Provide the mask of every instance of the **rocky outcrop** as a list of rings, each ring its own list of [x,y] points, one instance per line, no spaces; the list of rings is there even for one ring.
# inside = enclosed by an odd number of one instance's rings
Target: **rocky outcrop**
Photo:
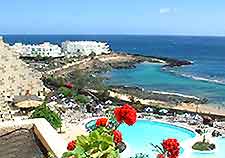
[[[124,62],[112,63],[109,64],[112,68],[117,69],[129,69],[136,68],[136,64],[138,64],[136,62],[132,62],[126,61],[128,62]]]
[[[183,60],[171,58],[165,57],[149,56],[137,54],[132,54],[136,59],[136,60],[138,63],[146,61],[151,62],[161,63],[165,63],[166,64],[162,67],[177,67],[185,65],[190,65],[194,63],[188,60]]]

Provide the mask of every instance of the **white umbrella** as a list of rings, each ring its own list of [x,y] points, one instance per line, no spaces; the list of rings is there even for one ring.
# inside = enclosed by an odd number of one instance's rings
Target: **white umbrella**
[[[200,115],[196,114],[194,117],[195,120],[203,120],[203,119]]]
[[[190,114],[186,113],[182,115],[184,116],[183,117],[187,118],[190,117]]]
[[[152,108],[148,107],[145,109],[145,112],[153,112],[154,110]]]
[[[163,109],[162,109],[158,112],[163,113],[165,113],[163,114],[168,113],[168,110],[164,109]]]

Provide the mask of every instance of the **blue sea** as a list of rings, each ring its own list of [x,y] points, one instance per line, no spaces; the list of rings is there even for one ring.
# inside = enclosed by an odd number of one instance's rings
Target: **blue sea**
[[[5,41],[11,44],[18,42],[35,44],[47,41],[56,44],[61,44],[61,42],[68,40],[94,40],[108,42],[114,51],[123,51],[131,53],[167,57],[190,60],[194,62],[194,64],[189,66],[185,66],[177,68],[165,70],[160,69],[162,65],[145,63],[137,65],[136,69],[122,70],[114,70],[105,74],[112,78],[107,82],[110,84],[135,86],[139,86],[149,90],[154,90],[172,92],[180,93],[188,95],[192,95],[203,98],[205,97],[209,99],[209,104],[225,105],[225,37],[204,37],[182,36],[161,36],[127,35],[4,35]]]

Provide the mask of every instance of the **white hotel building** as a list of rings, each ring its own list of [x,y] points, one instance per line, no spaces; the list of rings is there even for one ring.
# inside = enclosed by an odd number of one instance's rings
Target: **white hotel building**
[[[61,50],[61,49],[58,45],[54,45],[48,42],[45,42],[45,43],[37,45],[27,45],[20,43],[16,43],[12,46],[11,47],[13,50],[20,54],[20,56],[25,57],[35,57],[39,56],[44,57],[61,57],[65,56]]]
[[[62,43],[62,49],[65,55],[68,56],[88,56],[93,53],[96,55],[104,54],[108,54],[112,52],[111,51],[108,44],[106,43],[99,42],[93,41],[66,41]]]

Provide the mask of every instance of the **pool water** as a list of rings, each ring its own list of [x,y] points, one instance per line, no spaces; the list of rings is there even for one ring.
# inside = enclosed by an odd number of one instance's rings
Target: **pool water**
[[[153,151],[154,149],[151,143],[155,145],[160,145],[160,144],[164,139],[171,138],[176,138],[179,142],[183,142],[184,141],[195,137],[196,135],[195,133],[187,129],[180,127],[164,123],[151,121],[147,120],[139,120],[132,126],[128,126],[124,124],[119,127],[119,129],[122,133],[123,137],[123,139],[126,143],[128,146],[129,153],[127,152],[123,153],[121,157],[126,157],[133,156],[137,153],[145,153],[150,155],[150,157],[155,157],[155,152]],[[182,152],[181,150],[181,154],[182,156]]]
[[[122,158],[128,158],[138,153],[145,153],[149,155],[151,156],[149,157],[155,157],[156,152],[153,151],[154,149],[151,143],[155,145],[160,145],[160,144],[164,139],[171,138],[175,138],[181,143],[187,140],[194,138],[196,135],[195,133],[187,129],[165,123],[158,122],[146,120],[138,120],[133,126],[129,126],[125,124],[122,124],[118,129],[122,132],[123,138],[127,145],[127,149],[122,153]],[[190,158],[225,158],[225,138],[218,138],[216,141],[216,153],[197,153],[195,152],[191,153],[191,154]],[[95,124],[96,120],[92,120],[86,124],[86,128],[88,129],[95,128]],[[181,147],[180,154],[181,152],[180,157],[185,158],[187,158],[182,156],[183,150]]]
[[[203,153],[199,153],[193,152],[191,156],[191,158],[225,158],[225,138],[218,138],[216,141],[216,152],[214,153],[209,154]]]

